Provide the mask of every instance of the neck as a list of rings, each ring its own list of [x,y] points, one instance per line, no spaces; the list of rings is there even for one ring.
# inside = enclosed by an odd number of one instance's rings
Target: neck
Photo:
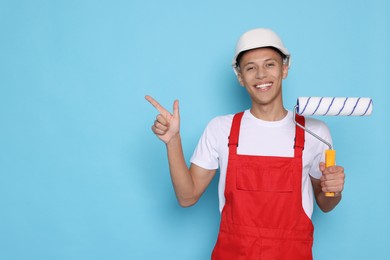
[[[271,107],[273,106],[253,106],[253,104],[250,110],[251,114],[257,118],[258,118],[265,121],[277,121],[281,120],[286,117],[286,116],[288,112],[283,106]]]

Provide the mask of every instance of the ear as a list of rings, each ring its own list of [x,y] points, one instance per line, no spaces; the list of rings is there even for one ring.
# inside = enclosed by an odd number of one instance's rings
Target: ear
[[[283,64],[282,73],[282,75],[283,79],[287,78],[288,74],[289,66],[287,64]]]
[[[240,84],[240,85],[244,87],[245,86],[243,81],[242,76],[240,72],[237,73],[237,78]]]

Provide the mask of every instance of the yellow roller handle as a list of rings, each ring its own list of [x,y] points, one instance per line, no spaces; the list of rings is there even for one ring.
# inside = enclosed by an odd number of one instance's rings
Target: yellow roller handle
[[[325,153],[325,161],[326,167],[334,166],[335,165],[336,151],[334,150],[326,150]],[[325,192],[325,196],[328,197],[334,197],[335,195],[335,193],[333,192]]]

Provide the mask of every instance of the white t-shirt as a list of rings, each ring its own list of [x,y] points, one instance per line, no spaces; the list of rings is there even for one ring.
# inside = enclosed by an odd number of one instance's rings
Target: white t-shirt
[[[241,121],[239,143],[237,153],[245,155],[254,155],[288,157],[294,157],[294,149],[295,125],[293,121],[293,113],[289,110],[286,117],[279,121],[266,121],[258,119],[251,114],[250,110],[246,110]],[[232,121],[234,114],[213,118],[207,126],[191,158],[191,163],[195,164],[205,169],[220,169],[220,176],[218,188],[219,200],[219,208],[221,212],[225,204],[224,192],[228,159],[228,137],[230,132]],[[329,147],[308,133],[305,133],[305,143],[303,153],[302,196],[302,206],[309,218],[311,218],[314,200],[313,191],[309,175],[315,178],[319,179],[322,174],[319,169],[319,163],[324,160],[324,151]],[[332,143],[331,136],[328,127],[321,121],[311,118],[306,118],[305,126],[316,134],[330,143]]]

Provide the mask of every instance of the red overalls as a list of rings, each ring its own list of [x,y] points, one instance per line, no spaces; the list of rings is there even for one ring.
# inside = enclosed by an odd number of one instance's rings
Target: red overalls
[[[304,131],[297,126],[295,135],[294,158],[264,156],[238,155],[237,150],[240,127],[243,111],[234,116],[229,139],[229,157],[226,177],[225,194],[226,202],[222,212],[220,228],[218,239],[212,254],[212,260],[241,260],[245,259],[266,260],[307,260],[312,259],[313,225],[311,221],[304,211],[302,205],[302,153],[304,146]],[[304,126],[304,118],[297,115],[296,121]]]

